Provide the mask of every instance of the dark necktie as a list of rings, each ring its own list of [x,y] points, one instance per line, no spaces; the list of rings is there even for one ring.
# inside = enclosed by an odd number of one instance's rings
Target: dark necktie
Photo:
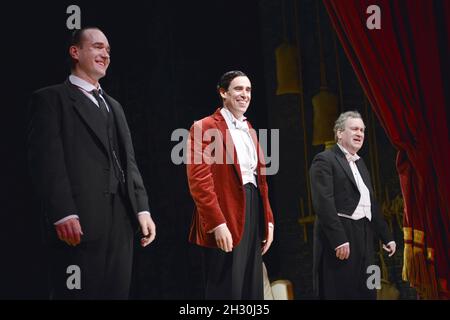
[[[91,91],[91,93],[97,101],[98,103],[99,108],[106,120],[108,117],[109,113],[106,105],[103,99],[100,97],[99,90],[94,89],[94,90]]]

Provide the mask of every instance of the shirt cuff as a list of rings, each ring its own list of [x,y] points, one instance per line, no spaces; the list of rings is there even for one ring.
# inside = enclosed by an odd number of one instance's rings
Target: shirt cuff
[[[74,215],[70,215],[63,218],[59,220],[54,223],[55,226],[63,223],[66,222],[66,221],[74,218],[79,219],[78,215],[72,214]]]
[[[212,233],[219,228],[227,224],[225,223],[223,223],[214,228],[206,232],[208,233]]]
[[[151,216],[150,212],[148,211],[140,211],[142,212],[138,212],[137,215],[137,216],[145,214]]]
[[[335,248],[335,250],[336,250],[346,245],[349,245],[349,242],[345,242],[347,243],[342,244]]]

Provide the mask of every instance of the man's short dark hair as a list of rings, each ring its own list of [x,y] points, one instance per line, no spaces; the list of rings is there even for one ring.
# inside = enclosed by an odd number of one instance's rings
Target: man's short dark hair
[[[222,75],[217,85],[217,90],[219,91],[220,88],[223,88],[226,92],[228,89],[230,84],[233,79],[240,76],[244,76],[247,77],[247,76],[244,72],[237,70],[233,71],[229,71]]]
[[[81,47],[82,45],[83,36],[86,30],[90,30],[94,29],[102,31],[97,27],[91,26],[87,26],[89,27],[82,27],[84,28],[74,30],[71,34],[69,42],[68,49],[72,46],[76,46]],[[75,66],[76,61],[72,59],[69,55],[71,71],[72,70],[73,70]]]

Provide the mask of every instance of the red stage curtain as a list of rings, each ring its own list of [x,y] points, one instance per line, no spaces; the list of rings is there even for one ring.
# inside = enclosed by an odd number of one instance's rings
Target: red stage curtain
[[[391,141],[398,151],[397,167],[405,205],[404,220],[404,233],[405,245],[403,275],[417,290],[420,296],[427,299],[448,298],[450,234],[449,230],[450,196],[450,146],[448,114],[450,108],[449,97],[449,80],[450,0],[425,0],[323,0],[339,39],[376,114]],[[368,30],[366,23],[369,16],[366,9],[371,5],[378,5],[381,13],[381,29]]]

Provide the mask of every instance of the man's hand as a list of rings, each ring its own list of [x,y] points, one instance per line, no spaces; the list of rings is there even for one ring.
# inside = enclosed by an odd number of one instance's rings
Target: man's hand
[[[346,244],[336,249],[336,257],[341,260],[348,259],[350,254],[350,245],[348,244]]]
[[[274,229],[273,227],[269,227],[268,233],[268,237],[267,240],[266,240],[262,250],[262,255],[263,255],[267,252],[271,245],[273,241],[273,237]]]
[[[155,238],[156,236],[156,227],[154,222],[149,214],[140,214],[139,216],[138,214],[138,219],[141,229],[142,234],[145,236],[141,238],[141,246],[144,247],[151,243]]]
[[[65,242],[69,245],[74,246],[78,245],[81,241],[81,235],[83,235],[83,233],[78,218],[71,218],[64,222],[57,225],[55,225],[56,231],[59,238],[61,240]]]
[[[383,249],[390,253],[388,256],[391,257],[396,251],[396,243],[393,241],[390,242],[386,245],[383,244]]]
[[[226,224],[224,224],[216,229],[214,232],[216,242],[218,247],[224,251],[227,252],[231,252],[233,248],[233,243],[232,236]]]

